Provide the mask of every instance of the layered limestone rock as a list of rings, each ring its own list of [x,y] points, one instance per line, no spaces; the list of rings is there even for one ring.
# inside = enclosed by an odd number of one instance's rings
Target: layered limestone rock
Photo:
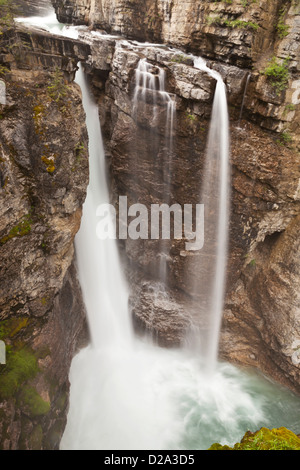
[[[10,64],[20,69],[29,70],[61,70],[69,81],[73,80],[78,69],[78,62],[87,58],[90,53],[90,46],[82,42],[58,36],[53,36],[47,32],[32,28],[29,33],[25,26],[19,25],[12,39],[9,34],[3,36],[3,43],[14,43],[12,55],[11,50],[3,49],[2,62]]]
[[[2,78],[0,124],[0,192],[1,204],[0,249],[1,253],[0,338],[6,345],[6,365],[0,365],[0,446],[2,450],[25,449],[57,449],[66,423],[69,385],[68,378],[70,364],[79,344],[87,335],[84,306],[74,264],[74,238],[80,226],[82,206],[85,199],[88,180],[88,168],[87,135],[80,91],[77,85],[67,82],[67,76],[76,69],[67,68],[65,78],[57,67],[68,58],[59,56],[59,51],[48,50],[48,58],[52,53],[56,61],[45,62],[39,53],[24,46],[24,36],[11,31],[14,45],[19,45],[20,55],[16,49],[7,49],[7,35],[2,36],[1,51],[5,66],[1,66]],[[32,43],[37,39],[32,35]]]

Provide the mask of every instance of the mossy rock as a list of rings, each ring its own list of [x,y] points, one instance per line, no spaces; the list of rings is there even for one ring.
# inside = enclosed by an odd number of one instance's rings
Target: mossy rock
[[[13,338],[23,329],[27,327],[29,322],[29,317],[15,317],[0,322],[0,339],[2,340],[8,338],[12,339]]]
[[[247,432],[240,443],[235,444],[234,447],[224,446],[217,444],[212,445],[209,450],[265,450],[300,450],[300,438],[291,431],[283,427],[271,430],[263,427],[255,433]]]
[[[30,379],[35,377],[39,369],[36,357],[31,351],[26,348],[17,351],[11,350],[11,348],[7,346],[7,364],[1,369],[0,378],[0,398],[5,399],[15,396],[16,392],[19,390],[23,383]]]
[[[30,214],[24,216],[22,220],[15,226],[10,230],[8,234],[0,239],[0,245],[3,245],[12,239],[16,238],[17,237],[23,237],[31,232],[31,226],[32,222]]]
[[[50,403],[44,400],[34,388],[29,386],[25,386],[21,391],[20,400],[21,405],[23,410],[30,416],[36,417],[46,415],[50,410]]]

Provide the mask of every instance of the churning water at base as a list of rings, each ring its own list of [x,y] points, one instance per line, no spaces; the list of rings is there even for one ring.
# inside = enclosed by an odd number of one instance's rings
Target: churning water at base
[[[271,428],[286,426],[295,432],[299,432],[300,421],[299,414],[299,398],[294,396],[289,392],[272,384],[264,378],[254,374],[247,374],[228,364],[219,363],[213,375],[207,376],[203,371],[202,364],[194,357],[183,351],[165,350],[137,340],[132,348],[120,348],[96,350],[90,347],[81,352],[73,361],[70,377],[71,385],[70,409],[67,426],[61,444],[61,450],[206,450],[215,442],[231,445],[240,440],[247,430],[255,431],[264,425]]]

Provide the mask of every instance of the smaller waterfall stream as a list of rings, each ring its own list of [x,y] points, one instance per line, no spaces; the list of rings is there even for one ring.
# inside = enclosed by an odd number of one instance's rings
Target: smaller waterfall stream
[[[154,118],[154,124],[158,125],[157,120],[158,104],[162,104],[166,109],[166,132],[165,132],[168,143],[168,151],[172,152],[173,140],[174,124],[176,109],[176,103],[173,97],[167,92],[165,88],[166,74],[164,69],[153,65],[147,62],[146,59],[141,59],[136,70],[136,82],[133,100],[133,116],[136,116],[139,101],[146,102],[147,98],[149,99],[149,94],[152,102]]]
[[[200,201],[204,205],[205,213],[205,243],[199,255],[197,271],[202,274],[198,276],[195,272],[194,294],[199,300],[200,310],[199,314],[205,318],[205,326],[204,335],[198,328],[192,330],[198,337],[192,342],[196,344],[201,341],[205,345],[200,344],[196,349],[202,354],[207,370],[211,372],[215,369],[218,357],[219,335],[223,311],[226,277],[228,235],[229,229],[229,208],[230,178],[229,155],[229,123],[226,88],[222,78],[218,73],[208,68],[205,61],[201,58],[194,58],[194,67],[207,73],[216,80],[216,87],[209,134],[206,155]]]
[[[243,114],[245,102],[246,97],[251,77],[251,73],[250,72],[247,76],[244,92],[242,102],[239,118],[238,124],[238,128],[239,130],[240,126]]]
[[[161,67],[155,66],[149,62],[144,58],[139,61],[136,71],[135,84],[135,88],[133,100],[133,115],[136,119],[140,111],[145,113],[148,103],[150,102],[153,114],[153,118],[152,123],[150,123],[153,141],[161,140],[161,127],[164,131],[164,141],[156,147],[151,148],[152,158],[155,163],[157,161],[156,150],[163,146],[162,156],[159,164],[155,166],[162,168],[163,174],[164,188],[161,202],[164,204],[170,204],[170,199],[172,172],[173,151],[174,139],[174,128],[176,113],[176,102],[173,96],[166,91],[166,71]],[[168,284],[167,267],[167,262],[169,254],[169,244],[160,239],[160,250],[159,275],[162,289]],[[161,115],[161,110],[163,110],[165,117],[165,122],[162,122]]]

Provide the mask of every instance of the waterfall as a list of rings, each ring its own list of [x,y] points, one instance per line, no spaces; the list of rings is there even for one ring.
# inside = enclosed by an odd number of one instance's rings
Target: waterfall
[[[212,375],[204,373],[199,358],[194,352],[185,349],[171,350],[157,347],[133,336],[127,308],[128,292],[115,240],[103,242],[96,237],[97,207],[109,201],[104,152],[97,106],[90,95],[87,82],[80,68],[76,78],[82,92],[89,137],[90,167],[90,182],[80,231],[76,238],[76,252],[79,272],[93,343],[81,351],[73,360],[70,373],[71,392],[67,426],[61,442],[62,450],[158,450],[177,450],[205,450],[214,442],[231,445],[240,440],[247,430],[254,432],[262,426],[272,428],[284,426],[299,433],[299,398],[254,374],[249,375],[226,363],[218,363]],[[226,174],[227,124],[225,88],[218,75],[208,69],[198,58],[195,65],[214,75],[217,81],[214,109],[207,155],[215,155],[212,144],[216,144],[216,155],[222,155],[223,170]],[[56,34],[59,29],[63,35],[69,35],[70,31],[52,20],[40,18],[34,22]],[[156,73],[156,88],[164,94],[164,73]],[[225,257],[221,256],[219,284],[223,285],[222,267]],[[226,225],[227,214],[218,223],[219,230]],[[227,241],[225,236],[221,245],[224,255]],[[211,185],[219,187],[219,177]],[[220,316],[214,334],[218,335]],[[228,192],[223,184],[223,195]],[[114,231],[114,225],[110,224],[109,230]],[[76,27],[70,34],[76,33]],[[30,17],[27,22],[32,25]]]
[[[84,105],[87,115],[87,123],[90,141],[91,179],[81,228],[76,240],[76,248],[80,277],[88,313],[88,317],[93,337],[93,344],[79,353],[73,360],[70,373],[71,391],[68,421],[61,443],[61,450],[166,450],[207,449],[214,441],[231,445],[240,440],[246,430],[255,431],[263,426],[275,427],[289,421],[291,428],[297,428],[296,410],[299,402],[290,398],[287,406],[281,407],[286,395],[283,390],[276,390],[268,383],[252,375],[248,377],[229,364],[218,364],[212,375],[207,375],[195,354],[185,350],[170,350],[161,348],[132,336],[131,325],[127,310],[127,290],[117,252],[115,241],[107,248],[95,241],[95,209],[99,203],[108,201],[104,154],[97,106],[90,97],[86,82],[80,70],[76,80],[82,88]],[[227,129],[225,90],[224,84],[218,79],[210,137],[209,149],[218,141],[216,155],[223,155],[223,172],[227,167],[227,133],[221,131]],[[224,256],[221,256],[218,282],[223,283]],[[218,223],[219,231],[223,230],[227,219],[227,211]],[[226,252],[226,236],[221,243],[222,255]],[[221,191],[222,198],[228,191],[224,184]],[[217,302],[222,303],[221,288]],[[215,116],[221,112],[222,120]],[[216,158],[210,149],[208,154]],[[221,308],[216,302],[216,311]]]
[[[135,82],[136,80],[133,102],[133,115],[136,119],[136,114],[138,109],[138,105],[141,100],[145,104],[149,98],[149,96],[152,101],[154,121],[154,125],[159,125],[156,121],[158,108],[157,108],[158,104],[165,106],[167,110],[166,117],[166,133],[171,147],[173,143],[173,131],[176,108],[176,103],[173,97],[165,90],[165,71],[162,67],[155,66],[147,62],[146,59],[141,59],[138,64],[135,75]]]
[[[227,103],[226,88],[222,78],[218,73],[208,68],[203,58],[194,58],[195,67],[207,73],[217,81],[216,86],[204,168],[202,181],[200,202],[204,204],[205,216],[205,242],[200,254],[196,265],[197,273],[195,273],[194,294],[200,301],[200,315],[204,315],[206,319],[204,332],[194,329],[199,336],[196,340],[196,344],[200,341],[199,347],[208,371],[213,371],[217,364],[220,331],[223,309],[225,291],[229,224],[229,204],[230,182],[229,149],[229,121]]]
[[[99,119],[98,108],[90,94],[81,66],[76,76],[76,81],[80,86],[82,91],[83,105],[86,112],[86,120],[89,138],[90,177],[80,230],[75,240],[76,254],[79,275],[85,303],[89,316],[89,321],[93,344],[97,348],[101,348],[107,344],[111,346],[112,344],[131,341],[132,332],[128,315],[128,291],[120,262],[116,240],[111,237],[104,240],[97,239],[96,228],[99,221],[96,214],[99,206],[109,205],[110,201],[106,175],[105,156]],[[116,231],[113,219],[107,214],[106,220],[109,225],[107,231],[110,235]]]
[[[245,99],[247,94],[248,86],[251,78],[251,74],[250,72],[247,76],[245,87],[243,95],[242,103],[239,117],[238,126],[236,127],[240,128],[240,125],[243,113],[245,103]]]
[[[163,146],[162,159],[159,164],[163,172],[164,187],[162,196],[164,204],[170,204],[170,192],[172,177],[172,165],[174,141],[174,128],[176,112],[176,102],[174,97],[166,91],[166,71],[161,67],[156,66],[149,64],[145,58],[140,60],[136,69],[135,78],[135,88],[133,100],[133,116],[137,122],[139,113],[145,113],[148,117],[147,106],[150,102],[152,109],[152,122],[150,122],[151,136],[153,143],[159,138],[160,128],[165,129]],[[167,263],[169,252],[168,242],[160,240],[159,269],[158,275],[163,289],[167,284],[168,280],[167,275]],[[159,109],[165,110],[165,121],[163,123]],[[156,152],[154,144],[151,150],[154,157]]]

